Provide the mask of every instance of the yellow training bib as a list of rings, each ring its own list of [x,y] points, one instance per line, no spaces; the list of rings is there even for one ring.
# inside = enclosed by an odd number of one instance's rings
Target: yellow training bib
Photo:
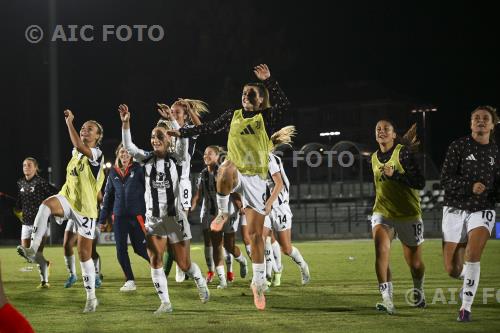
[[[371,159],[376,193],[376,197],[373,212],[381,215],[387,219],[397,221],[413,221],[421,218],[420,198],[417,190],[397,181],[388,179],[382,172],[384,164],[379,161],[376,152],[374,152]],[[402,174],[406,173],[399,159],[400,151],[403,145],[398,144],[394,150],[389,161],[384,165],[389,165],[396,171]]]
[[[97,195],[101,188],[104,181],[104,173],[103,166],[104,156],[101,156],[101,160],[96,178],[93,173],[87,156],[78,153],[78,151],[74,150],[73,155],[67,166],[67,170],[66,181],[59,193],[66,198],[76,212],[83,216],[91,218],[98,218],[97,201]]]
[[[269,138],[266,131],[262,114],[257,112],[255,116],[248,118],[244,118],[241,108],[234,112],[230,127],[227,144],[228,150],[227,159],[233,162],[242,174],[251,175],[259,175],[262,179],[266,179],[268,170],[268,154],[271,148]]]

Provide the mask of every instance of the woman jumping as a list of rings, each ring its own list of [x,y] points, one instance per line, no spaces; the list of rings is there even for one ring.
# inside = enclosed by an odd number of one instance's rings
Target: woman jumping
[[[215,231],[220,231],[229,218],[229,196],[231,192],[237,192],[242,194],[246,201],[246,207],[245,214],[251,240],[253,271],[253,279],[251,285],[254,296],[254,303],[259,310],[265,310],[265,299],[264,292],[267,288],[265,274],[263,231],[264,217],[271,212],[265,210],[266,181],[268,169],[268,153],[270,149],[270,142],[269,137],[279,117],[289,106],[288,100],[276,81],[272,78],[268,66],[263,64],[254,67],[254,74],[264,83],[251,83],[244,86],[241,100],[242,108],[235,110],[228,110],[217,119],[192,128],[169,131],[173,135],[183,137],[189,137],[202,134],[213,134],[223,130],[229,130],[227,146],[229,151],[226,160],[221,166],[218,173],[217,188],[217,202],[219,211],[210,228]]]

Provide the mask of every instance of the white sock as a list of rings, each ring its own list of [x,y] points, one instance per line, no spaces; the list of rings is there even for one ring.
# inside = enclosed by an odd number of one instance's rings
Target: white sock
[[[267,236],[265,242],[265,253],[266,271],[266,275],[269,280],[272,276],[273,269],[274,270],[276,270],[276,265],[274,261],[274,255],[271,253],[273,252],[271,244],[271,237]]]
[[[279,243],[276,241],[274,241],[271,245],[273,250],[273,254],[278,272],[281,272],[282,268],[281,259],[281,249]]]
[[[96,276],[97,275],[99,275],[100,271],[100,256],[96,256],[98,257],[95,259],[93,259],[95,271]]]
[[[247,245],[245,245],[245,247],[248,257],[252,258],[251,257],[251,245],[249,244]]]
[[[192,262],[190,267],[189,268],[185,273],[191,278],[193,279],[198,287],[202,286],[206,286],[206,281],[202,275],[201,271],[199,267],[196,263]]]
[[[209,271],[213,272],[215,268],[215,266],[213,258],[213,247],[211,246],[205,246],[205,251],[204,251],[206,263]]]
[[[388,281],[390,282],[387,282],[388,286],[389,295],[392,301],[393,297],[393,285],[392,281]]]
[[[300,252],[296,247],[292,247],[292,252],[290,255],[290,256],[295,263],[301,267],[304,267],[306,264]]]
[[[185,279],[185,272],[181,270],[177,263],[176,264],[176,282],[182,283]]]
[[[87,295],[87,299],[92,299],[96,298],[95,291],[95,271],[92,259],[90,259],[85,262],[80,262],[82,272],[82,276],[85,290],[86,290]]]
[[[226,266],[227,268],[227,272],[233,272],[233,260],[234,258],[232,254],[228,252],[224,249],[224,254]]]
[[[50,208],[44,204],[40,204],[37,214],[35,218],[33,229],[31,237],[31,247],[36,253],[39,247],[46,232],[48,225],[48,220],[51,214]]]
[[[224,267],[223,265],[216,267],[216,270],[220,283],[224,285],[225,284],[227,284]]]
[[[459,279],[463,280],[464,278],[465,271],[466,267],[466,263],[464,263],[463,266],[462,270],[458,278]]]
[[[252,263],[252,265],[253,275],[252,280],[255,285],[260,286],[264,285],[266,282],[266,266],[265,262],[261,263]]]
[[[219,211],[220,211],[225,214],[228,214],[229,206],[229,195],[225,195],[217,193],[216,195],[216,199]]]
[[[41,252],[36,252],[35,257],[35,262],[38,264],[40,272],[40,277],[42,282],[48,282],[48,277],[47,260],[46,260]]]
[[[154,286],[157,293],[162,303],[170,303],[170,301],[168,291],[167,279],[164,271],[162,267],[157,269],[151,267],[151,275]]]
[[[474,300],[474,297],[477,291],[480,277],[480,262],[466,262],[465,270],[464,274],[463,291],[462,304],[461,309],[464,309],[470,312],[472,304]]]
[[[391,296],[390,295],[389,282],[379,283],[379,290],[381,294],[384,301],[387,300],[392,300]]]
[[[75,256],[76,255],[71,255],[73,256],[66,256],[64,257],[66,266],[69,274],[72,275],[76,275]]]

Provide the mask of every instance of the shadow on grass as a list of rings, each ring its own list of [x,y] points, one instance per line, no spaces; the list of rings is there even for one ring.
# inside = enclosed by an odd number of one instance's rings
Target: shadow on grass
[[[287,307],[273,306],[268,308],[270,311],[277,310],[290,311],[311,312],[350,312],[357,311],[357,309],[354,309],[346,307],[306,307],[308,308],[300,307]]]

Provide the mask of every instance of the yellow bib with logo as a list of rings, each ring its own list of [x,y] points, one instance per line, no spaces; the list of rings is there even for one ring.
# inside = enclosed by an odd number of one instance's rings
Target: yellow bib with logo
[[[242,108],[234,112],[230,127],[227,144],[228,150],[227,159],[233,162],[241,173],[247,175],[258,175],[263,179],[267,179],[268,165],[268,154],[272,146],[266,131],[263,117],[261,113],[256,113],[256,115],[250,118],[243,118]]]
[[[100,191],[105,178],[103,166],[104,156],[101,156],[101,161],[96,179],[93,173],[87,156],[78,153],[78,151],[74,150],[73,155],[67,166],[67,170],[66,181],[59,193],[67,199],[74,211],[85,217],[94,218],[98,218],[98,212],[97,208],[98,204],[97,200],[98,192]]]
[[[376,152],[374,152],[371,159],[376,193],[375,203],[373,209],[373,213],[382,215],[384,218],[395,221],[413,221],[421,218],[420,200],[418,190],[412,188],[398,181],[388,179],[382,172],[384,164],[379,161]],[[393,169],[401,174],[405,173],[399,159],[400,152],[403,145],[398,144],[394,150],[389,161],[384,165],[390,165]]]

